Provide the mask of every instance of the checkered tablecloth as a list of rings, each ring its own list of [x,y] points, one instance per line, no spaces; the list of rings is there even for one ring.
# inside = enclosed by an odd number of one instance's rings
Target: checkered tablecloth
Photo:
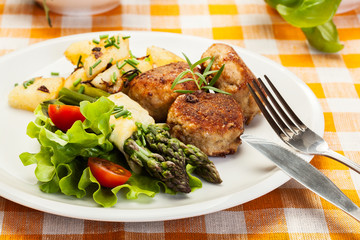
[[[331,148],[360,164],[360,9],[336,16],[334,20],[338,28],[341,41],[346,45],[339,54],[323,54],[309,47],[301,31],[289,25],[261,0],[122,0],[120,6],[106,13],[94,16],[75,17],[51,14],[53,28],[48,27],[43,10],[34,4],[32,0],[0,0],[0,56],[37,42],[66,35],[95,31],[120,30],[144,30],[172,32],[209,38],[231,43],[263,55],[281,64],[294,73],[312,89],[323,108],[325,120],[325,137]],[[202,216],[178,220],[143,223],[112,223],[73,219],[45,213],[22,206],[0,197],[0,239],[182,239],[360,239],[360,224],[335,207],[292,180],[277,189],[253,201],[222,211]],[[324,157],[315,157],[311,163],[337,184],[337,186],[359,206],[360,176],[339,163]]]

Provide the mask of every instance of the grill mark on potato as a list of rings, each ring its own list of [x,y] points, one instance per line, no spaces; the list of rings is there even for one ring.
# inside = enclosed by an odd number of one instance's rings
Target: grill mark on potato
[[[48,90],[48,89],[45,85],[41,85],[37,90],[47,93],[51,92]]]
[[[99,47],[94,47],[92,50],[93,56],[94,54],[95,59],[97,59],[103,55],[102,51],[101,53],[101,48]]]

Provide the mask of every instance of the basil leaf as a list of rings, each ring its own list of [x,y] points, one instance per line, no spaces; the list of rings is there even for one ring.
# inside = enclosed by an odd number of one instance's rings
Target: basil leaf
[[[335,24],[332,22],[334,21],[330,21],[326,23],[315,27],[309,28],[302,28],[302,30],[311,46],[312,46],[321,51],[331,53],[337,52],[341,50],[344,46],[340,43],[338,33]]]
[[[287,22],[296,27],[303,28],[315,27],[315,26],[324,24],[332,19],[336,12],[341,0],[300,0],[295,4],[290,5],[277,4],[276,8],[279,13]]]

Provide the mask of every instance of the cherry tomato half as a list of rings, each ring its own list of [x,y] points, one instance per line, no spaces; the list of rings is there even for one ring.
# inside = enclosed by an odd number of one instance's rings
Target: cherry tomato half
[[[75,121],[79,120],[84,121],[85,117],[81,114],[80,109],[81,108],[77,106],[65,105],[60,105],[50,104],[48,107],[48,113],[50,118],[55,125],[57,127],[63,131],[67,131],[73,125]]]
[[[91,172],[100,184],[101,186],[106,187],[113,188],[120,185],[124,184],[130,178],[131,174],[132,173],[123,167],[108,160],[103,159],[94,157],[90,157],[88,160],[88,165],[90,168]]]

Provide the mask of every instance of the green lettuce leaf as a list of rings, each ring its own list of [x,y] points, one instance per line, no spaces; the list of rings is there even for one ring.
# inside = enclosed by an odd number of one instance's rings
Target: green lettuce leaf
[[[93,103],[87,102],[81,102],[80,107],[81,112],[86,118],[85,122],[78,121],[65,133],[56,128],[44,109],[40,104],[35,111],[36,120],[28,124],[27,131],[27,135],[38,140],[41,146],[39,153],[32,153],[24,152],[19,156],[24,166],[36,164],[35,175],[39,182],[39,188],[46,193],[54,193],[59,192],[66,195],[81,198],[88,195],[92,196],[95,202],[104,207],[110,207],[118,202],[117,192],[122,192],[125,199],[137,199],[141,194],[152,198],[158,193],[162,191],[170,194],[177,194],[173,190],[169,189],[165,184],[158,180],[146,175],[133,174],[125,184],[118,186],[113,189],[102,187],[93,175],[87,165],[87,159],[90,157],[97,157],[104,158],[124,166],[126,162],[119,150],[115,149],[109,139],[112,130],[109,124],[109,119],[112,113],[114,106],[113,102],[104,97],[102,97]],[[202,184],[200,180],[191,175],[195,168],[188,164],[187,169],[192,190],[201,188]]]

